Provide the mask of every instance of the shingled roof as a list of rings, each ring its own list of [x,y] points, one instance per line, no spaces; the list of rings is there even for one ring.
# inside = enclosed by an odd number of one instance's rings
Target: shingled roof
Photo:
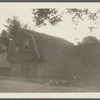
[[[40,60],[44,58],[43,52],[46,52],[43,50],[48,49],[51,53],[52,50],[56,51],[57,49],[61,50],[62,53],[63,50],[67,50],[65,49],[72,46],[75,44],[73,44],[68,41],[57,37],[51,36],[46,34],[33,31],[29,30],[21,29],[19,32],[20,35],[20,33],[24,34],[22,35],[27,34],[31,37],[32,37],[33,43],[35,48],[34,51],[34,60],[39,60],[40,58]],[[23,60],[26,59],[28,59],[26,60],[32,59],[31,54],[30,58],[29,58],[27,54],[27,58],[26,56],[22,59],[21,58],[21,53],[20,55],[16,55],[19,57],[15,57],[12,59],[11,56],[12,55],[7,54],[9,55],[8,58],[13,60],[16,58],[17,60],[17,58]],[[15,35],[13,39],[17,37]],[[17,36],[18,34],[18,33],[16,34]]]
[[[27,30],[23,30],[25,31],[32,35],[35,39],[39,40],[39,38],[41,42],[41,40],[44,41],[51,43],[50,42],[50,41],[54,43],[52,44],[56,44],[57,47],[58,45],[61,46],[69,47],[67,46],[73,46],[74,44],[64,39],[57,37],[49,35],[44,33],[40,33],[35,31]],[[46,41],[47,40],[49,41]]]
[[[32,35],[33,41],[37,55],[38,59],[40,59],[42,50],[45,48],[49,48],[53,49],[53,48],[57,49],[58,48],[62,50],[64,50],[64,49],[72,46],[75,45],[70,42],[61,38],[56,37],[52,36],[42,33],[36,32],[37,31],[25,30],[25,29],[21,31],[24,31],[27,35],[28,33],[31,37]]]

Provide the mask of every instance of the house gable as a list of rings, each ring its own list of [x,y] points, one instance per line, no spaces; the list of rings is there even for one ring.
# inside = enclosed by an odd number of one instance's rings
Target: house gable
[[[27,61],[38,60],[37,53],[35,49],[35,46],[34,46],[32,37],[24,32],[24,31],[21,30],[20,32],[15,35],[10,44],[10,46],[8,52],[8,60],[15,61]],[[25,47],[25,42],[28,41],[29,43],[29,50],[27,51],[23,50],[25,49],[24,45]],[[18,44],[19,50],[17,53],[15,50],[15,46],[16,42]]]
[[[48,55],[51,49],[52,52],[52,50],[56,51],[58,49],[62,51],[66,49],[68,46],[68,48],[72,46],[73,46],[73,44],[63,39],[55,37],[41,33],[40,33],[33,31],[22,29],[21,28],[20,32],[15,35],[10,44],[8,55],[8,60],[11,61],[29,61],[33,62],[31,61],[42,59],[42,61],[45,57],[43,56],[45,56],[45,52],[43,51],[48,50]],[[23,46],[25,42],[26,42],[29,41],[29,51],[26,51],[26,53],[23,49],[25,48]],[[15,53],[15,46],[14,48],[15,43],[18,43],[19,47],[19,49],[18,53]]]

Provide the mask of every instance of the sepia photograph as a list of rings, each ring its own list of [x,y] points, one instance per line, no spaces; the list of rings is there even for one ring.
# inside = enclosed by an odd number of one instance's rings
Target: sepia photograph
[[[17,3],[6,2],[4,3],[0,2],[0,60],[0,93],[94,93],[92,92],[99,93],[100,91],[100,3],[32,3]]]

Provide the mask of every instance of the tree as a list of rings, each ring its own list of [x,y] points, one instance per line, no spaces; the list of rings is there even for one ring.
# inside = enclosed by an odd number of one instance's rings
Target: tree
[[[82,21],[84,22],[85,21],[85,17],[89,20],[94,21],[94,24],[97,25],[99,16],[100,16],[100,10],[98,10],[94,12],[92,12],[88,9],[71,8],[67,8],[61,11],[58,9],[54,8],[50,9],[52,8],[48,9],[33,9],[32,11],[33,17],[33,21],[35,24],[35,25],[40,27],[41,26],[47,25],[47,21],[48,22],[52,25],[56,25],[58,23],[62,21],[62,17],[64,14],[68,14],[71,15],[72,22],[77,26],[81,20]],[[90,30],[90,34],[91,33],[93,29],[97,29],[97,27],[93,26],[89,26],[88,29]]]
[[[1,35],[0,39],[0,43],[5,46],[8,48],[6,49],[8,49],[10,42],[10,41],[7,36],[7,32],[4,30],[3,29]]]
[[[13,19],[9,18],[7,20],[7,24],[9,25],[3,25],[7,28],[7,32],[6,33],[8,34],[6,34],[8,38],[8,39],[12,39],[14,35],[18,33],[19,32],[21,28],[26,29],[28,29],[28,24],[21,24],[21,23],[18,18],[19,17],[14,16]]]
[[[35,24],[36,26],[39,26],[39,27],[43,25],[44,26],[44,25],[47,25],[47,22],[49,22],[51,25],[56,25],[59,22],[61,21],[62,13],[59,14],[58,12],[58,9],[53,8],[53,9],[50,8],[50,9],[32,9],[32,13],[33,13],[33,22],[35,22]],[[47,21],[47,22],[46,21]]]
[[[21,27],[21,25],[17,16],[16,18],[14,15],[13,19],[8,18],[7,20],[7,24],[9,25],[4,25],[7,29],[8,34],[7,34],[9,39],[10,39],[18,32]]]
[[[13,19],[9,18],[7,20],[7,25],[3,25],[8,29],[6,30],[2,30],[1,36],[0,39],[1,44],[2,44],[8,48],[10,43],[10,41],[13,37],[14,35],[18,33],[18,30],[19,32],[21,28],[28,29],[28,25],[26,23],[25,25],[20,23],[19,19],[17,18],[19,17],[14,16]]]
[[[99,16],[97,15],[100,13],[99,9],[97,12],[92,12],[88,10],[90,9],[82,9],[72,8],[68,8],[67,10],[66,8],[66,13],[70,13],[68,14],[72,15],[72,21],[77,25],[80,20],[83,21],[85,21],[84,16],[87,16],[88,19],[95,21],[97,20]]]
[[[90,36],[88,36],[84,38],[83,39],[81,44],[86,44],[95,43],[99,43],[98,39],[96,37]]]

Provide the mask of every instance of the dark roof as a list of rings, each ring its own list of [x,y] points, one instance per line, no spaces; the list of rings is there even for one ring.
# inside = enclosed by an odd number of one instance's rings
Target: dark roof
[[[56,52],[57,52],[57,48],[58,50],[59,48],[60,52],[65,51],[67,50],[65,49],[73,46],[73,44],[69,42],[68,41],[57,37],[51,36],[46,34],[33,31],[29,30],[22,29],[24,30],[20,30],[19,34],[20,33],[25,34],[23,33],[30,35],[32,37],[34,45],[35,48],[33,52],[34,52],[34,56],[33,58],[32,54],[28,55],[22,55],[24,54],[17,55],[13,56],[15,55],[10,56],[12,55],[8,54],[8,60],[12,59],[14,61],[22,61],[20,60],[26,61],[28,61],[37,60],[35,61],[40,60],[44,60],[44,54],[45,50],[49,49],[48,50],[48,55],[49,57],[49,52],[53,51],[52,50]],[[13,39],[17,37],[15,35]],[[17,33],[16,35],[18,35]]]
[[[45,43],[49,42],[50,44],[50,41],[54,43],[52,45],[56,44],[54,45],[58,46],[63,46],[67,47],[70,46],[74,46],[74,44],[64,39],[57,37],[45,34],[46,33],[41,33],[34,31],[28,30],[24,30],[26,31],[30,34],[35,38],[39,40],[41,40],[45,41]],[[47,41],[46,42],[46,40],[47,40]]]

